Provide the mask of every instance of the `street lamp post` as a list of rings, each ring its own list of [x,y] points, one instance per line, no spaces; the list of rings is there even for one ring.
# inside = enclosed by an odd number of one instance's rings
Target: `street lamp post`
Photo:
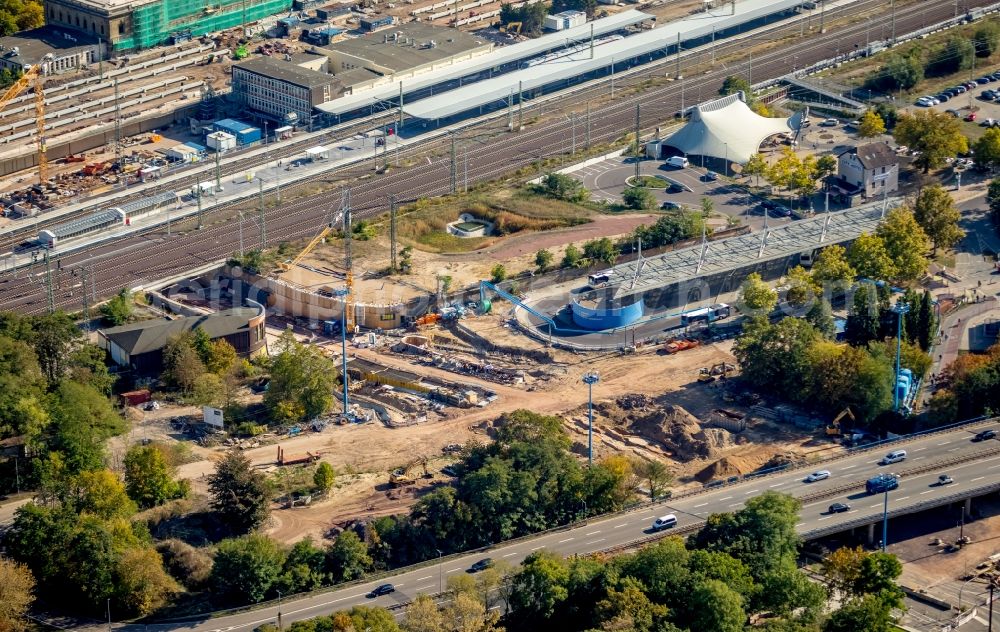
[[[440,549],[436,549],[439,557],[439,594],[443,592],[443,569],[442,558],[443,554]]]
[[[282,623],[281,604],[281,591],[276,591],[278,596],[277,617],[277,623],[279,632],[283,629]]]
[[[901,325],[903,316],[911,310],[908,304],[898,302],[892,307],[892,311],[897,314],[897,347],[893,391],[894,411],[898,412],[899,408],[899,394],[898,383],[900,371],[901,339]]]
[[[889,491],[887,488],[884,493],[883,523],[883,533],[881,550],[884,554],[886,552],[887,544],[888,516],[888,495]]]
[[[593,410],[592,395],[593,385],[599,381],[599,375],[595,372],[588,372],[582,378],[583,382],[588,385],[588,415],[589,419],[588,438],[588,465],[592,466],[593,460]]]

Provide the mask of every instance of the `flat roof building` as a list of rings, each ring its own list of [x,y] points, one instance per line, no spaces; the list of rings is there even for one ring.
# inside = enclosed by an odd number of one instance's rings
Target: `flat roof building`
[[[75,70],[92,63],[96,63],[103,57],[104,49],[97,38],[74,30],[58,26],[47,25],[0,38],[0,69],[22,72],[39,63],[48,55],[52,56],[48,64],[47,73],[54,74]]]
[[[306,68],[289,61],[268,57],[260,57],[232,66],[232,85],[233,93],[241,104],[274,120],[286,121],[288,114],[295,113],[298,121],[309,121],[315,107],[331,100],[343,93],[344,86],[340,79],[323,71]],[[326,57],[316,57],[325,61]]]
[[[46,24],[63,26],[104,39],[116,51],[143,49],[204,35],[255,21],[291,9],[292,0],[248,0],[220,3],[213,0],[43,0]]]

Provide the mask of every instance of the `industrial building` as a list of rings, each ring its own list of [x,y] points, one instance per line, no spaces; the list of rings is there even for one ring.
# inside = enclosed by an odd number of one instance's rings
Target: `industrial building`
[[[163,350],[170,340],[196,328],[200,328],[213,340],[224,339],[232,345],[241,357],[252,357],[265,349],[265,308],[254,302],[252,307],[243,307],[226,310],[211,314],[185,317],[174,319],[159,319],[138,322],[98,331],[99,346],[105,349],[116,364],[141,374],[159,373],[162,369]]]
[[[340,79],[322,70],[313,70],[295,63],[271,57],[260,57],[232,66],[232,85],[233,93],[242,105],[273,120],[287,122],[289,113],[294,113],[297,121],[308,121],[316,107],[337,97],[343,92],[344,87]],[[328,62],[327,57],[317,57],[323,61]]]
[[[211,0],[44,0],[44,13],[47,24],[67,27],[103,39],[115,51],[137,50],[185,40],[234,27],[287,11],[291,8],[292,0],[244,0],[222,3]]]
[[[98,38],[73,30],[57,26],[48,25],[0,38],[0,69],[8,69],[14,72],[24,72],[29,68],[41,62],[47,55],[51,55],[46,72],[50,74],[57,74],[78,69],[98,62],[103,58],[105,50]]]

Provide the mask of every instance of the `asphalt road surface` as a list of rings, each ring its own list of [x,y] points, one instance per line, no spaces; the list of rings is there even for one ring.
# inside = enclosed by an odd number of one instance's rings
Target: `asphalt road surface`
[[[829,496],[805,502],[797,528],[800,533],[868,517],[876,523],[882,512],[883,495],[869,496],[864,492],[864,481],[881,472],[900,473],[900,487],[889,494],[889,510],[915,506],[925,501],[974,489],[996,480],[1000,466],[1000,446],[997,441],[971,442],[974,433],[987,428],[1000,429],[1000,422],[995,420],[899,442],[887,447],[860,452],[830,462],[745,481],[604,518],[526,538],[485,551],[445,558],[439,563],[400,572],[386,578],[300,598],[285,598],[281,606],[283,624],[361,605],[396,606],[410,602],[417,594],[436,594],[453,574],[466,572],[473,563],[487,556],[516,565],[532,552],[545,548],[563,555],[584,554],[615,548],[646,538],[670,535],[671,529],[654,534],[650,528],[655,517],[673,512],[678,518],[677,529],[696,526],[713,513],[737,511],[749,499],[769,490],[805,497],[829,492]],[[130,631],[189,630],[193,632],[227,632],[250,629],[278,620],[276,603],[251,611],[192,622],[123,626]],[[909,451],[906,461],[883,467],[877,463],[887,451],[902,448]],[[803,480],[812,470],[829,469],[830,479],[808,484]],[[375,586],[391,582],[397,591],[374,598],[367,596]],[[826,509],[834,502],[851,504],[850,512],[831,514]],[[939,474],[946,472],[954,478],[952,485],[936,485]],[[939,468],[934,464],[961,458],[969,460]],[[915,468],[926,471],[910,474]]]

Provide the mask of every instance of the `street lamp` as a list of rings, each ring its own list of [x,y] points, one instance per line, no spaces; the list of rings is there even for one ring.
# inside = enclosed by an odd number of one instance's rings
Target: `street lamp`
[[[599,375],[595,372],[588,372],[582,378],[583,382],[588,385],[588,415],[589,419],[588,440],[588,465],[592,466],[593,460],[593,406],[592,399],[593,385],[599,381]]]
[[[899,407],[899,393],[898,384],[901,367],[900,366],[901,344],[901,325],[903,316],[910,311],[910,307],[907,303],[898,302],[892,306],[892,311],[897,314],[897,348],[893,389],[893,399],[894,403],[893,410],[898,413]]]
[[[887,487],[884,492],[883,524],[883,534],[881,548],[882,553],[886,553],[887,543],[888,515],[888,496],[889,490]]]
[[[349,414],[348,383],[347,362],[346,336],[347,320],[346,322],[347,306],[347,302],[349,290],[345,288],[333,291],[334,297],[339,297],[342,301],[341,337],[342,350],[342,377],[343,389],[342,393],[343,407],[343,414],[346,422]]]
[[[436,549],[439,557],[439,594],[443,592],[443,569],[442,558],[443,554],[440,549]]]
[[[277,623],[279,632],[282,630],[282,625],[281,602],[281,591],[276,591],[278,596],[277,617]]]

